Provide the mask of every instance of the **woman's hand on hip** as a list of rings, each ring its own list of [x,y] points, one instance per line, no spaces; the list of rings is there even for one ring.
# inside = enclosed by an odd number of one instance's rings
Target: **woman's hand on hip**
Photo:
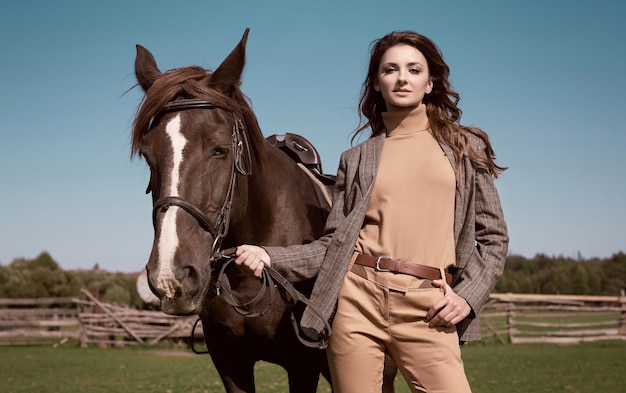
[[[455,293],[453,289],[446,283],[442,279],[432,281],[433,286],[443,289],[444,297],[434,304],[429,310],[426,316],[426,319],[431,327],[442,326],[451,326],[455,325],[467,317],[471,313],[471,308],[465,299],[459,295]]]
[[[235,255],[235,264],[242,265],[248,267],[257,277],[261,277],[264,266],[271,266],[271,258],[264,248],[253,245],[241,245],[237,247]]]

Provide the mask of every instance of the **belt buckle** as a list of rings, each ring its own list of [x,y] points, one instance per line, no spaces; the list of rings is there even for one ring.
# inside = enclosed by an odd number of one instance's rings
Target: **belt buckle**
[[[378,256],[375,263],[375,271],[380,272],[391,272],[391,270],[389,269],[385,269],[380,267],[380,260],[383,259],[393,260],[394,259],[390,256]]]

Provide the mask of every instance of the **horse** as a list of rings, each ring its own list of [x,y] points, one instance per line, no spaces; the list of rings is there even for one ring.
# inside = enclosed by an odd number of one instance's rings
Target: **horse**
[[[152,54],[140,45],[136,45],[135,76],[144,94],[133,123],[131,146],[132,155],[143,157],[151,170],[147,192],[152,194],[154,240],[146,268],[149,287],[158,298],[163,312],[176,315],[198,315],[201,320],[206,346],[227,392],[254,392],[254,364],[261,360],[281,365],[287,372],[290,392],[316,392],[320,373],[331,382],[323,344],[302,345],[302,340],[292,320],[302,314],[302,305],[292,307],[285,301],[276,301],[272,292],[264,290],[274,285],[252,275],[249,269],[223,263],[223,251],[243,243],[282,246],[311,242],[322,236],[328,209],[309,174],[288,155],[265,139],[252,109],[240,88],[248,33],[246,29],[239,43],[213,72],[194,65],[161,72]],[[220,293],[222,273],[227,277],[229,292],[240,307],[236,307]],[[292,285],[305,297],[310,295],[313,281],[302,281]]]

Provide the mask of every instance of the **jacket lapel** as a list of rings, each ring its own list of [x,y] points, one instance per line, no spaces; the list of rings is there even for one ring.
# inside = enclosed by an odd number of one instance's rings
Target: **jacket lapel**
[[[376,176],[385,139],[385,134],[381,133],[380,135],[370,138],[364,143],[362,145],[359,169],[360,173],[359,174],[363,182],[362,186],[362,190],[364,190],[364,198],[369,199]]]

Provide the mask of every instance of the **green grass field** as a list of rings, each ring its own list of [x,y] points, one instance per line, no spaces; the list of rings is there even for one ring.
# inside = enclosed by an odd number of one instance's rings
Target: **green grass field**
[[[161,347],[157,349],[137,346],[128,348],[80,348],[74,341],[60,346],[0,347],[0,391],[7,393],[34,392],[40,393],[109,392],[123,393],[127,392],[198,393],[224,392],[220,381],[208,355],[194,355],[186,349]],[[618,393],[626,391],[626,342],[607,341],[567,346],[531,344],[527,345],[473,344],[463,348],[463,355],[469,380],[474,393],[589,393],[593,392]],[[256,367],[257,392],[288,392],[285,372],[276,366],[261,362]],[[396,385],[398,393],[410,392],[404,382],[398,378]],[[317,392],[331,392],[327,384],[322,382]]]

